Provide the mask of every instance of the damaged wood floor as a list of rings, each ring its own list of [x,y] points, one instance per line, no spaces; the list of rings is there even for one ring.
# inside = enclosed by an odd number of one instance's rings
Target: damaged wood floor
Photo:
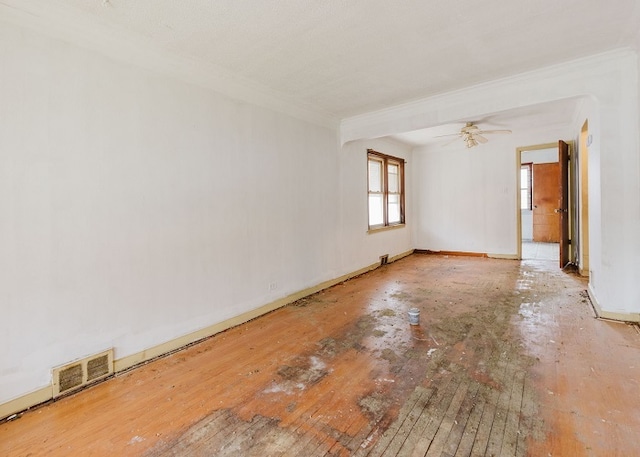
[[[501,260],[414,254],[126,373],[77,394],[22,414],[18,419],[0,424],[0,456],[48,455],[207,456],[217,455],[266,456],[411,456],[640,456],[640,358],[640,336],[635,326],[596,320],[585,292],[585,280],[558,270],[554,262]],[[420,326],[408,326],[407,309],[420,308]]]

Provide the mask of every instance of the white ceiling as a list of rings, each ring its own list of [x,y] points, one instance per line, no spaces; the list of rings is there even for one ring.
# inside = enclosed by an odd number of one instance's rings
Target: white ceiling
[[[312,106],[339,119],[383,108],[607,50],[637,44],[640,19],[640,2],[636,0],[486,0],[479,2],[464,0],[330,0],[318,1],[246,0],[0,0],[0,4],[38,16],[42,23],[61,20],[53,13],[57,8],[75,12],[74,21],[82,20],[115,34],[119,32],[151,41],[168,52],[212,65],[308,106]]]
[[[433,144],[442,146],[457,142],[462,148],[463,142],[458,136],[444,137],[442,135],[458,134],[468,121],[478,126],[483,130],[501,130],[506,129],[515,132],[544,132],[548,129],[569,126],[575,121],[574,116],[582,98],[571,98],[499,112],[478,118],[471,118],[433,127],[398,134],[390,136],[397,140],[416,147]],[[484,137],[491,139],[492,135],[488,134]]]

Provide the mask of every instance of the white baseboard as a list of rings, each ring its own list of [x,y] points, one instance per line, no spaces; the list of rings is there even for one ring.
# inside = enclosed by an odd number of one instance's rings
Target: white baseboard
[[[46,387],[41,388],[10,401],[0,404],[0,420],[39,404],[43,403],[53,398],[53,386],[51,385]]]
[[[594,291],[592,287],[591,283],[588,284],[587,292],[595,310],[597,318],[600,318],[625,322],[629,322],[640,323],[640,313],[624,313],[608,311],[602,309],[597,299]]]
[[[486,255],[490,258],[498,259],[511,260],[519,260],[518,254],[493,254],[489,253]]]

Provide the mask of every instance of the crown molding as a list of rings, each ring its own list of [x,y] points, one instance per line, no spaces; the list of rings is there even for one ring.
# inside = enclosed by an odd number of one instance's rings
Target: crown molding
[[[425,98],[343,119],[340,124],[340,138],[341,144],[354,140],[391,135],[453,122],[472,117],[482,117],[501,111],[569,98],[580,97],[598,97],[601,84],[609,78],[631,70],[631,65],[637,66],[637,53],[633,48],[626,47],[562,63]],[[549,87],[550,80],[554,82],[553,87]]]

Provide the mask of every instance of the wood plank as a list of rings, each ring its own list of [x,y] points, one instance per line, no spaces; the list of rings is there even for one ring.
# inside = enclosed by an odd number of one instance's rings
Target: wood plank
[[[445,444],[454,425],[455,417],[458,415],[466,397],[470,384],[468,381],[462,381],[459,385],[443,418],[432,440],[427,448],[423,451],[417,445],[413,452],[414,455],[425,455],[428,457],[440,456],[444,451]]]
[[[272,424],[269,420],[261,416],[255,416],[248,422],[244,422],[235,430],[223,440],[215,443],[210,443],[206,449],[202,449],[202,455],[214,455],[223,457],[227,456],[248,455],[247,451],[252,447],[252,443],[254,436],[259,435],[261,430]],[[189,453],[194,453],[193,446],[186,450]]]
[[[500,390],[493,388],[488,391],[479,427],[476,433],[474,444],[471,451],[471,456],[484,456],[487,449],[493,424],[495,417],[498,402],[500,395]],[[498,365],[502,371],[497,373],[497,380],[502,386],[509,363],[507,351],[500,352]]]
[[[299,439],[298,435],[294,432],[290,431],[283,427],[265,426],[258,430],[256,434],[252,437],[253,445],[242,452],[243,457],[281,456]]]
[[[471,416],[477,401],[477,396],[480,386],[479,382],[471,382],[466,395],[455,417],[449,434],[446,440],[442,445],[440,453],[443,457],[453,457],[456,453],[465,431],[467,423]],[[434,443],[429,450],[437,448]]]
[[[517,443],[520,432],[520,424],[521,410],[524,391],[524,380],[526,375],[523,369],[517,369],[513,378],[511,394],[503,437],[500,455],[505,457],[509,457],[518,455],[517,450]]]
[[[408,435],[397,441],[400,446],[398,449],[398,453],[406,455],[415,455],[415,449],[421,447],[426,450],[434,435],[437,428],[443,419],[454,395],[458,388],[460,383],[459,377],[454,373],[450,373],[450,379],[444,387],[436,392],[425,406],[422,413],[415,422],[413,427],[407,429]],[[391,453],[395,452],[393,447]]]
[[[502,390],[499,395],[495,410],[486,452],[487,455],[500,455],[500,450],[503,444],[504,434],[511,396],[512,393],[511,382],[516,371],[515,361],[510,360],[507,368],[506,373],[502,386]]]
[[[525,453],[527,448],[527,440],[536,438],[528,433],[528,430],[535,429],[532,423],[537,411],[535,401],[532,384],[533,382],[526,374],[523,381],[523,392],[528,392],[523,397],[521,405],[519,425],[522,421],[524,426],[520,428],[516,445],[516,452],[521,455]]]
[[[404,404],[397,419],[384,432],[372,450],[368,445],[373,439],[365,440],[354,455],[354,457],[362,457],[364,456],[377,457],[390,453],[389,447],[392,441],[396,440],[400,441],[402,436],[406,436],[415,423],[434,394],[434,390],[418,386],[414,391],[411,396]]]
[[[304,412],[304,416],[309,418],[300,425],[300,429],[306,431],[307,436],[305,445],[297,445],[288,451],[292,455],[309,455],[319,452],[329,444],[329,449],[343,449],[351,441],[351,437],[369,424],[365,417],[359,413],[358,405],[353,402],[353,393],[361,391],[366,384],[361,376],[345,376],[347,370],[359,372],[358,368],[362,365],[368,365],[368,361],[364,358],[350,353],[347,361],[340,366],[334,365],[334,372],[328,375],[326,382],[335,376],[346,380],[338,386],[331,383],[324,390],[325,394],[314,396],[317,407],[311,415]],[[318,389],[325,384],[323,380],[317,387]]]
[[[310,420],[306,421],[305,419],[300,418],[297,422],[294,427],[290,427],[294,433],[298,436],[296,442],[286,449],[283,455],[287,456],[296,457],[302,455],[303,449],[307,449],[313,446],[309,443],[316,441],[314,448],[318,446],[318,436],[314,431],[317,427],[318,421],[317,416],[322,406],[319,402],[313,408],[308,416]]]
[[[471,455],[473,447],[479,427],[485,405],[485,398],[489,390],[489,386],[483,385],[478,390],[473,407],[465,425],[464,432],[457,446],[455,457],[465,457]]]
[[[242,437],[251,427],[256,425],[256,423],[243,421],[229,411],[223,411],[221,415],[223,419],[222,425],[214,417],[214,421],[201,421],[189,429],[186,433],[182,435],[180,440],[166,449],[158,450],[154,451],[154,455],[159,457],[180,456],[190,453],[204,455],[209,454],[224,455],[224,446],[233,441],[237,437]]]

